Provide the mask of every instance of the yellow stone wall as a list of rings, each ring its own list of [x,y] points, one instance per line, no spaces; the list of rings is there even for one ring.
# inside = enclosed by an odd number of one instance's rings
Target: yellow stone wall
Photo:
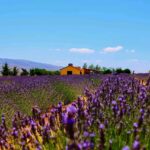
[[[80,70],[79,70],[72,66],[68,66],[60,70],[60,74],[63,75],[67,75],[67,71],[72,71],[72,74],[76,75],[80,75]],[[82,74],[84,74],[84,70],[83,69],[81,70]]]

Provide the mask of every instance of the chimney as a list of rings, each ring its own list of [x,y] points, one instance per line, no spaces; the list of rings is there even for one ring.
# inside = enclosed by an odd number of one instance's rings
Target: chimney
[[[68,66],[73,66],[73,64],[71,63],[69,63]]]

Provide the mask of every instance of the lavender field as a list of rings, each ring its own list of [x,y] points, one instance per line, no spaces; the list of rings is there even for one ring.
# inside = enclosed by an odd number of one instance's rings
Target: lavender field
[[[67,104],[74,100],[80,95],[82,95],[86,86],[92,89],[97,84],[93,84],[93,79],[97,82],[97,78],[101,78],[96,76],[95,77],[83,76],[85,77],[72,76],[68,77],[54,76],[49,76],[25,77],[21,77],[17,76],[19,77],[1,77],[0,80],[0,115],[4,113],[7,118],[7,123],[9,123],[10,125],[11,119],[14,115],[16,111],[20,111],[22,113],[26,115],[31,115],[33,106],[37,106],[44,111],[49,108],[49,106],[53,104],[57,104],[60,101],[64,102],[64,104]]]
[[[0,128],[0,149],[7,150],[7,149],[16,150],[66,150],[113,150],[150,150],[150,83],[148,80],[144,80],[144,82],[140,82],[136,76],[136,80],[132,75],[87,75],[83,76],[47,76],[25,77],[0,77],[0,113],[2,117]]]

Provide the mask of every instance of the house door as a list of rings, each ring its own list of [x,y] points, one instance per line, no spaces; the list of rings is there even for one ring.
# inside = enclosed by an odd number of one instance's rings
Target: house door
[[[67,75],[72,75],[72,71],[67,71]]]

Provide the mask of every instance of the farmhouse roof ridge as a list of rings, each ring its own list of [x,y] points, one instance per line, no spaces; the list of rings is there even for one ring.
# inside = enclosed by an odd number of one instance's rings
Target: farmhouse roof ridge
[[[61,68],[60,70],[64,69],[70,66],[76,69],[80,70],[85,69],[86,70],[97,71],[95,69],[91,69],[78,66],[74,66],[73,64],[69,63],[68,66]]]

